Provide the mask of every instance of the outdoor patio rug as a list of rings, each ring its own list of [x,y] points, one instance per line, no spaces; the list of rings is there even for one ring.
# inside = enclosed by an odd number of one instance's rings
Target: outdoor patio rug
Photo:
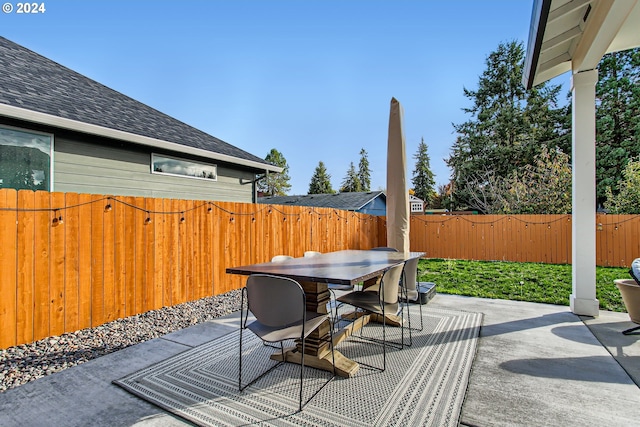
[[[187,351],[114,382],[130,392],[178,416],[202,426],[268,425],[343,426],[411,426],[416,425],[457,426],[476,349],[482,314],[429,308],[424,306],[424,331],[413,331],[413,346],[387,350],[387,368],[383,373],[363,366],[353,378],[337,377],[322,389],[331,373],[305,367],[305,402],[318,391],[301,412],[297,412],[300,366],[285,363],[242,392],[238,392],[238,331]],[[275,350],[263,344],[249,332],[244,334],[243,383],[252,378],[273,362],[268,358]],[[382,347],[353,336],[336,348],[345,355],[357,361],[382,366]],[[418,306],[412,306],[412,326],[419,325]],[[366,325],[365,334],[373,335],[382,328],[376,325]],[[399,328],[388,328],[390,332],[399,340]]]

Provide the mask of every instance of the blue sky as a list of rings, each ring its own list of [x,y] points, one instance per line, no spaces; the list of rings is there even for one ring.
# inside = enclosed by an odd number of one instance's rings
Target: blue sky
[[[198,0],[167,1],[119,0],[47,0],[44,14],[25,14],[10,13],[0,13],[0,35],[148,105],[262,158],[274,147],[283,153],[290,167],[292,194],[306,194],[315,167],[322,161],[326,164],[334,189],[338,189],[352,161],[357,166],[361,147],[368,151],[373,190],[384,189],[386,178],[386,147],[390,99],[394,96],[403,104],[409,178],[416,164],[413,158],[422,136],[427,144],[437,185],[449,181],[449,172],[444,162],[455,139],[452,123],[460,123],[469,118],[460,110],[471,105],[463,95],[463,88],[474,89],[485,66],[485,57],[503,41],[527,41],[533,0],[364,1]]]

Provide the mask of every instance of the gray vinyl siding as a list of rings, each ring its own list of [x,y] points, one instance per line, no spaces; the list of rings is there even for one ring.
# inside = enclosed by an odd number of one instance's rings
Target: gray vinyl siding
[[[127,143],[127,148],[115,145],[94,144],[56,137],[53,160],[54,185],[53,192],[72,192],[98,194],[183,199],[252,202],[253,186],[250,182],[256,177],[252,172],[233,169],[217,163],[218,181],[205,180],[151,173],[151,150],[144,147],[131,146]],[[178,153],[169,153],[174,156],[191,159]]]

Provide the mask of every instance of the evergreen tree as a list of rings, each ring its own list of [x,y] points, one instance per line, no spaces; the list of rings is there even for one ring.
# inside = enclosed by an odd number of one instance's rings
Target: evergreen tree
[[[508,43],[502,43],[487,57],[485,70],[479,79],[477,91],[464,89],[464,95],[473,102],[472,107],[462,109],[473,117],[462,124],[453,125],[458,135],[446,163],[452,170],[454,204],[459,207],[481,208],[473,205],[473,194],[486,187],[488,177],[504,179],[520,168],[534,163],[534,157],[540,152],[542,145],[548,145],[552,148],[566,144],[566,121],[563,116],[567,109],[557,109],[557,97],[561,87],[543,84],[529,91],[522,86],[522,73],[524,61],[524,49],[521,42],[512,41]]]
[[[289,167],[282,153],[274,148],[266,155],[265,160],[271,164],[283,168],[282,173],[268,173],[263,179],[258,182],[258,191],[262,192],[265,196],[279,196],[286,195],[291,188],[289,175],[288,173]]]
[[[596,86],[596,95],[597,99],[596,108],[596,170],[597,200],[598,204],[604,203],[608,188],[614,196],[619,192],[619,183],[629,159],[640,155],[640,48],[611,53],[604,56],[599,65],[599,80]]]
[[[434,175],[430,168],[430,158],[428,154],[428,147],[423,138],[422,137],[417,153],[413,156],[416,161],[416,165],[413,174],[412,181],[414,188],[413,188],[415,196],[421,199],[425,202],[425,206],[430,206],[435,196],[434,188],[435,184]]]
[[[360,181],[353,162],[351,162],[350,167],[344,179],[340,188],[340,192],[358,192],[362,191]]]
[[[370,175],[371,175],[367,153],[363,147],[360,152],[360,159],[359,164],[358,171],[357,175],[360,182],[361,187],[361,191],[370,191],[371,181]]]
[[[331,194],[335,193],[331,185],[330,179],[331,177],[327,172],[326,168],[323,162],[321,160],[315,170],[310,182],[309,187],[308,194]]]

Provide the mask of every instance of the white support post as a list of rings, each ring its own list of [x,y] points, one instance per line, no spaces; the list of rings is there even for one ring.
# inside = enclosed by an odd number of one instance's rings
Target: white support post
[[[596,203],[595,168],[595,88],[598,78],[598,73],[596,69],[573,74],[572,79],[572,293],[570,297],[570,307],[572,312],[578,315],[595,316],[599,315],[599,303],[596,297]]]

